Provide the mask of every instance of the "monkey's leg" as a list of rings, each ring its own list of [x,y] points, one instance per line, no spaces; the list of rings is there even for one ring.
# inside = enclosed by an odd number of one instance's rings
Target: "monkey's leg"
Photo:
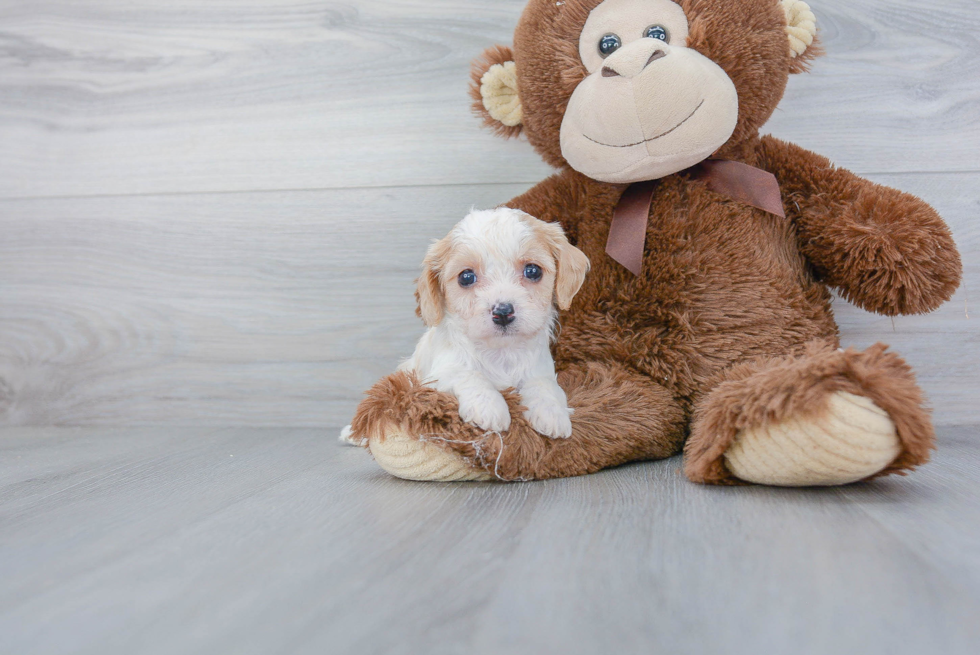
[[[910,366],[880,343],[865,351],[839,350],[814,342],[801,357],[756,361],[731,368],[723,380],[695,406],[691,436],[685,448],[685,472],[692,481],[719,484],[746,482],[779,486],[826,486],[846,484],[912,468],[927,461],[935,434]]]
[[[403,375],[390,376],[375,386],[359,410],[354,422],[355,433],[367,435],[370,449],[381,467],[396,476],[419,480],[528,480],[578,476],[631,461],[665,458],[679,451],[683,442],[686,415],[668,392],[645,377],[624,369],[592,363],[565,370],[558,377],[573,409],[573,435],[567,439],[552,439],[537,434],[523,416],[518,395],[507,394],[513,422],[507,433],[489,433],[459,420],[454,397],[422,386]]]

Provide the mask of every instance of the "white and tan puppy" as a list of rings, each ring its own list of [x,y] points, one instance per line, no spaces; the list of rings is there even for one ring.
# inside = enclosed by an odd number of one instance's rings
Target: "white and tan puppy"
[[[488,431],[506,431],[510,425],[510,414],[501,390],[516,388],[527,410],[525,416],[537,432],[552,438],[569,438],[572,428],[566,395],[558,385],[550,347],[557,321],[557,308],[568,309],[590,266],[588,258],[568,241],[559,225],[541,221],[516,209],[500,208],[487,211],[474,211],[456,225],[446,237],[429,247],[417,288],[418,312],[428,328],[411,356],[398,370],[415,372],[424,383],[458,398],[460,418]],[[349,427],[340,436],[347,441]]]

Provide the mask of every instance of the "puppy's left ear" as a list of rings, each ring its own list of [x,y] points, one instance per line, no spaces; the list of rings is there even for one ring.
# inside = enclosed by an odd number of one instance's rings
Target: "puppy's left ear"
[[[588,258],[582,251],[570,244],[561,227],[556,223],[548,223],[534,219],[538,224],[536,228],[541,236],[549,246],[557,263],[557,271],[555,287],[555,296],[558,307],[562,310],[566,310],[570,308],[573,298],[579,291],[590,268],[590,262]]]
[[[444,295],[439,277],[442,268],[447,258],[451,246],[450,237],[447,236],[441,240],[432,244],[428,250],[422,265],[422,272],[417,281],[416,299],[417,303],[416,313],[423,321],[427,327],[435,327],[441,322],[444,311]]]

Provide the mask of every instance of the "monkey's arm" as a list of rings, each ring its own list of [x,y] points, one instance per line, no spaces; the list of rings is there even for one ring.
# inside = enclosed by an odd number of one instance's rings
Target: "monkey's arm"
[[[948,227],[933,208],[915,196],[873,183],[832,165],[829,160],[799,147],[767,136],[760,146],[760,165],[775,175],[779,182],[787,215],[796,225],[800,248],[824,282],[839,289],[843,297],[869,311],[891,316],[931,312],[953,295],[961,280],[961,260]]]

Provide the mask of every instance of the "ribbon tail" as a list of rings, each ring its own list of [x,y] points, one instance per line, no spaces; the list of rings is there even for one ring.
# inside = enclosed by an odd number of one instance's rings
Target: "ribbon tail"
[[[617,206],[610,227],[606,248],[607,255],[638,277],[642,272],[643,258],[645,247],[646,232],[653,195],[657,185],[655,180],[631,185],[624,193]]]

